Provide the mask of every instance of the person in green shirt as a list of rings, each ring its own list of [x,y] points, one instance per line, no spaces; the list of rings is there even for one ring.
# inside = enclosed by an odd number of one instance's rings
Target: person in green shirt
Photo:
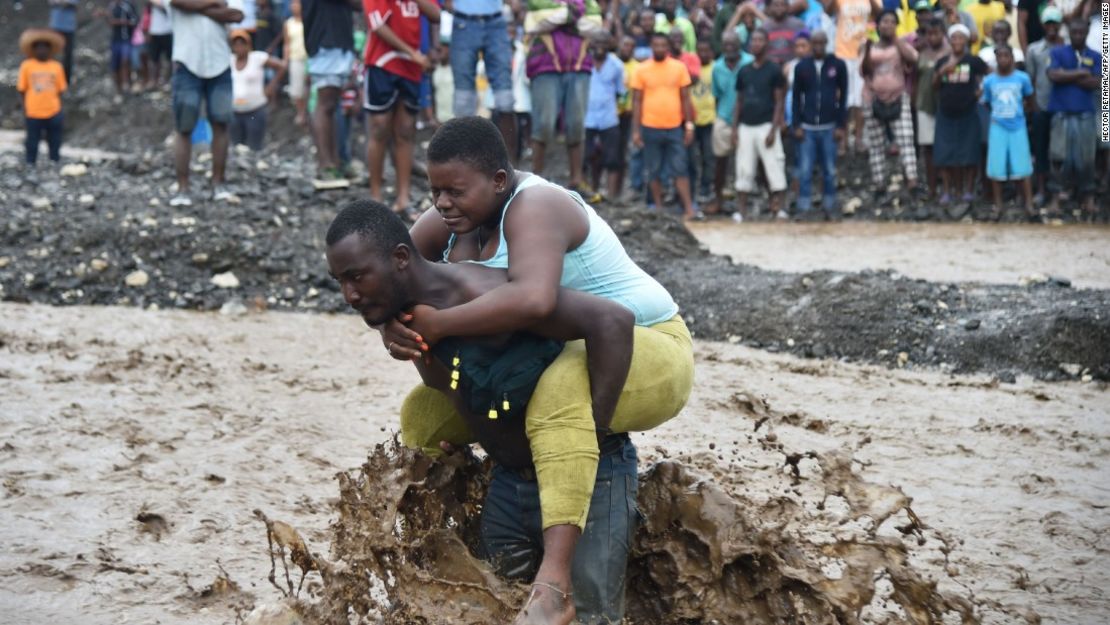
[[[655,32],[669,34],[675,27],[682,31],[684,40],[683,51],[691,53],[695,53],[697,40],[694,27],[690,20],[676,15],[678,4],[677,0],[664,0],[661,9],[655,16]]]

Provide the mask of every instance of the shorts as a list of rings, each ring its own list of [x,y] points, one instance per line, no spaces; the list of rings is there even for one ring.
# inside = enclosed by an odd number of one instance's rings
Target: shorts
[[[177,63],[171,80],[173,99],[172,104],[176,132],[187,135],[191,134],[200,118],[202,103],[205,110],[205,114],[210,123],[227,125],[233,120],[231,67],[213,78],[201,78],[193,74],[183,64]]]
[[[340,88],[349,80],[350,74],[355,58],[353,51],[334,48],[320,48],[317,53],[309,58],[307,67],[311,80],[311,87],[314,91],[323,88]]]
[[[546,72],[535,76],[531,79],[532,109],[533,124],[532,135],[533,140],[549,145],[555,143],[557,122],[561,111],[567,145],[573,146],[582,143],[585,134],[584,119],[591,75],[587,72]]]
[[[122,41],[111,42],[110,61],[110,67],[111,71],[115,72],[119,70],[126,61],[129,65],[131,61],[132,47],[130,42]]]
[[[151,35],[147,43],[148,55],[152,62],[157,62],[163,58],[168,61],[172,58],[172,43],[173,39],[172,34],[166,34],[164,35]]]
[[[378,114],[385,113],[393,109],[398,102],[414,113],[419,111],[420,83],[403,77],[375,66],[369,66],[364,71],[363,98],[363,108],[369,112]]]
[[[289,97],[295,100],[305,98],[307,94],[308,83],[307,70],[307,59],[294,59],[289,62],[288,69],[288,93]]]
[[[847,67],[848,92],[845,105],[849,108],[856,108],[861,107],[863,103],[862,96],[864,81],[861,71],[861,59],[845,59],[845,63]]]
[[[1009,130],[996,123],[991,123],[989,130],[989,139],[986,172],[989,179],[998,181],[1023,179],[1028,177],[1033,173],[1033,169],[1028,136],[1024,123],[1017,129]]]
[[[713,121],[712,140],[712,149],[713,155],[717,158],[725,158],[732,154],[734,147],[732,141],[732,136],[733,130],[730,123],[722,119],[718,118]]]
[[[737,148],[735,189],[743,194],[757,191],[756,180],[758,165],[761,161],[771,193],[783,191],[787,188],[786,170],[786,160],[781,133],[776,132],[771,146],[767,147],[765,141],[773,126],[771,122],[758,125],[750,125],[740,124],[738,128],[738,144]]]
[[[610,171],[619,171],[622,165],[621,150],[621,129],[619,125],[606,129],[585,129],[585,154],[587,159],[595,152],[600,152],[600,165],[603,170]]]
[[[688,153],[687,148],[684,144],[684,131],[682,127],[670,129],[658,129],[643,127],[640,132],[643,142],[643,152],[645,180],[649,182],[655,180],[663,181],[671,177],[687,177],[688,165]]]
[[[917,144],[921,146],[932,146],[935,140],[936,124],[936,116],[919,110],[916,112],[917,120]]]
[[[980,123],[977,107],[973,107],[961,115],[950,116],[938,109],[936,116],[936,127],[933,157],[935,167],[957,167],[978,165],[980,160]]]

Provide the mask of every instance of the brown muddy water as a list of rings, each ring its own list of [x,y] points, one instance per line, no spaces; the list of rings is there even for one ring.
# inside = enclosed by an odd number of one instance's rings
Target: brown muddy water
[[[768,269],[795,272],[822,270],[858,271],[865,269],[891,269],[910,277],[942,282],[978,282],[1013,284],[1036,274],[1069,278],[1075,288],[1110,288],[1110,227],[1079,225],[1033,225],[962,223],[843,222],[822,224],[790,223],[748,223],[714,222],[688,224],[690,231],[714,253],[730,256],[736,261]]]
[[[775,622],[750,595],[729,612],[710,611],[753,588],[783,599],[773,608],[828,622],[820,610],[846,608],[866,623],[957,622],[967,605],[983,623],[1102,623],[1110,610],[1110,530],[1108,474],[1110,449],[1110,391],[1100,383],[1040,383],[1023,377],[1003,386],[986,378],[805,360],[719,343],[697,342],[698,380],[688,408],[672,422],[636,438],[644,468],[666,459],[646,481],[641,501],[653,522],[638,537],[631,586],[633,605],[653,607],[645,596],[662,597],[676,614],[709,619],[750,611],[748,622]],[[417,378],[411,368],[389,360],[375,335],[350,316],[260,313],[240,317],[116,308],[1,305],[0,314],[0,520],[6,535],[0,558],[0,606],[8,623],[231,623],[255,606],[276,602],[282,595],[267,579],[271,569],[266,527],[253,511],[295,527],[313,556],[341,565],[357,560],[343,540],[374,524],[351,517],[349,505],[359,488],[428,480],[397,470],[399,454],[386,452],[402,397]],[[440,533],[418,545],[424,552],[454,556],[450,569],[472,571],[458,540]],[[315,571],[306,582],[301,599],[318,606],[331,597]],[[411,600],[430,579],[422,569],[403,579]],[[443,605],[441,617],[469,609],[476,619],[484,600]],[[658,559],[661,552],[686,554],[675,569]],[[665,519],[688,534],[678,544]],[[377,540],[398,535],[378,525]]]

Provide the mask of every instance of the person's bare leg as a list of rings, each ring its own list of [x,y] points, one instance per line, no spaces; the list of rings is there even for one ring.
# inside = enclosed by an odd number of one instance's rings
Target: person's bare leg
[[[509,150],[511,161],[514,167],[517,165],[516,151],[515,147],[517,144],[517,125],[516,114],[513,112],[494,111],[494,115],[497,120],[496,124]],[[539,170],[532,168],[538,174]]]
[[[649,187],[655,207],[657,211],[662,210],[663,204],[663,190],[661,181],[656,178],[652,178],[649,183]]]
[[[715,164],[714,179],[714,189],[715,205],[706,211],[714,214],[719,213],[723,207],[723,191],[727,176],[728,161],[728,157],[717,157]]]
[[[324,87],[317,90],[317,104],[313,116],[313,123],[314,137],[316,141],[318,165],[321,170],[337,167],[338,163],[337,145],[335,136],[334,117],[335,108],[339,94],[339,89],[335,87]]]
[[[1002,186],[1000,181],[996,180],[991,180],[991,188],[993,204],[992,209],[991,218],[997,220],[1001,217],[1002,209]]]
[[[570,173],[569,186],[573,188],[576,187],[582,183],[583,161],[583,143],[580,142],[574,145],[567,145],[567,150]]]
[[[922,155],[926,166],[927,196],[930,199],[934,198],[937,184],[937,175],[936,168],[932,161],[932,146],[922,146]]]
[[[213,123],[211,123],[212,133],[212,141],[211,145],[213,169],[212,170],[212,185],[218,185],[224,183],[227,156],[228,152],[228,128],[226,124]]]
[[[385,156],[388,143],[392,134],[393,110],[385,113],[371,113],[368,128],[368,144],[367,163],[369,171],[370,185],[370,198],[379,202],[383,200],[383,176]]]
[[[939,169],[939,173],[941,178],[941,185],[942,197],[946,196],[950,198],[951,197],[950,190],[951,177],[950,168],[944,167]]]
[[[737,211],[742,217],[747,218],[747,208],[748,192],[737,192]]]
[[[850,110],[854,126],[854,132],[855,142],[854,149],[860,152],[860,148],[863,144],[863,139],[864,121],[862,108],[858,107],[855,107]]]
[[[191,132],[189,133],[177,133],[175,140],[174,153],[175,173],[180,193],[187,193],[189,182],[189,168],[191,157]]]
[[[395,108],[393,119],[393,159],[397,182],[396,193],[396,199],[393,205],[393,211],[398,212],[407,209],[411,200],[411,178],[414,148],[415,131],[415,114],[407,109],[402,104]]]
[[[683,207],[684,216],[688,218],[694,217],[689,178],[686,176],[676,176],[674,180],[675,188]]]
[[[608,197],[612,200],[618,199],[620,193],[621,183],[620,170],[610,170],[606,172],[607,180],[607,189]]]
[[[777,192],[771,192],[770,197],[770,204],[769,213],[772,217],[777,218],[779,210],[781,209],[784,192],[781,191]]]
[[[1035,215],[1036,211],[1033,202],[1033,198],[1031,177],[1027,177],[1022,180],[1022,189],[1025,209],[1027,218]]]
[[[532,144],[532,172],[538,175],[542,175],[545,163],[545,143],[537,140],[533,139]]]
[[[538,583],[533,586],[527,602],[514,620],[514,625],[566,625],[572,622],[576,615],[572,594],[571,568],[577,543],[582,532],[576,525],[564,524],[551,526],[543,531],[544,555],[534,581]]]

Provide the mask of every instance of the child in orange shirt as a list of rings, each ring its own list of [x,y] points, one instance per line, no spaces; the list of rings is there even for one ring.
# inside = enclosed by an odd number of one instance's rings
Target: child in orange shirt
[[[26,57],[20,67],[17,88],[23,95],[27,130],[25,147],[27,164],[32,166],[36,163],[40,138],[46,132],[50,160],[56,163],[60,160],[60,149],[62,140],[63,118],[61,102],[61,95],[67,87],[62,64],[52,58],[64,48],[64,39],[54,31],[41,29],[29,29],[20,36],[20,49]]]

